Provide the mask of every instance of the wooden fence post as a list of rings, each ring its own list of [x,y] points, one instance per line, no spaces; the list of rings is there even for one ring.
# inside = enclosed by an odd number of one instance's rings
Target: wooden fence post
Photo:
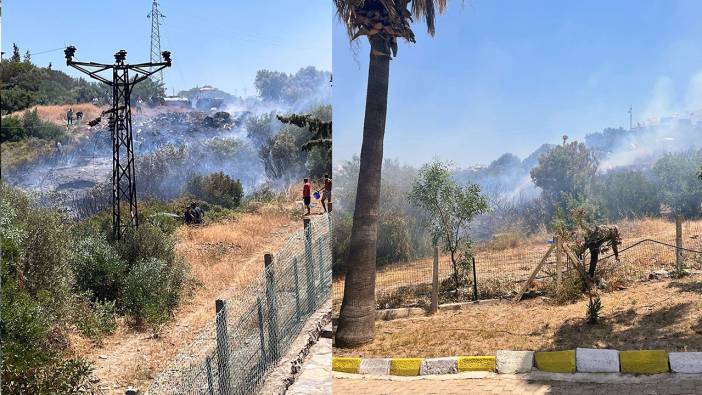
[[[430,311],[432,314],[437,312],[438,308],[439,280],[439,250],[438,246],[434,246],[434,254],[432,276],[432,290],[431,309]]]
[[[676,242],[676,269],[680,275],[683,269],[683,263],[684,265],[682,251],[683,246],[682,225],[682,217],[676,216],[675,220],[676,236],[675,240]]]
[[[315,310],[316,300],[316,295],[314,283],[314,272],[311,239],[311,223],[309,218],[303,218],[304,232],[306,274],[307,286],[307,312],[311,312]]]
[[[279,357],[278,332],[279,334],[277,311],[277,301],[274,281],[275,277],[274,269],[272,265],[273,259],[271,254],[264,254],[264,270],[266,274],[266,296],[269,314],[268,318],[269,320],[269,348],[272,353],[273,360],[277,360]]]
[[[216,309],[216,337],[218,368],[218,377],[220,393],[231,393],[231,387],[229,367],[229,350],[227,330],[226,302],[218,298],[215,303]]]
[[[559,235],[554,236],[556,247],[556,282],[558,287],[560,287],[562,283],[562,239]]]

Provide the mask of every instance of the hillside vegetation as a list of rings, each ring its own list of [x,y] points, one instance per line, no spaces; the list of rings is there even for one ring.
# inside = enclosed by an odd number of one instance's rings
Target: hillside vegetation
[[[74,78],[58,70],[54,70],[48,65],[44,67],[40,67],[32,63],[31,58],[26,56],[22,60],[20,56],[20,49],[14,45],[12,56],[8,59],[3,59],[0,63],[0,89],[3,93],[1,114],[4,115],[27,109],[36,105],[90,103],[96,98],[99,104],[107,104],[111,102],[112,91],[109,86],[81,78]],[[132,94],[132,98],[140,97],[147,102],[156,103],[165,95],[163,87],[148,79],[136,86]]]

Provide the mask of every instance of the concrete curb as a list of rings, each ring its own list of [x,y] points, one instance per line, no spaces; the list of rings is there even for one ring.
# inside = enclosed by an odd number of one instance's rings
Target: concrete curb
[[[620,372],[625,373],[652,374],[669,372],[670,371],[667,352],[663,350],[634,350],[632,351],[622,351],[619,353],[620,361]]]
[[[702,373],[702,352],[672,352],[668,354],[671,371],[677,373],[685,373],[698,374]]]
[[[534,351],[520,351],[498,350],[496,354],[496,364],[497,372],[501,374],[508,374],[525,373],[531,371],[534,366]]]
[[[557,373],[576,373],[576,350],[567,350],[565,351],[543,352],[534,352],[534,360],[535,366],[538,370],[543,371]]]
[[[364,359],[360,364],[358,373],[362,374],[379,375],[390,375],[390,359],[382,358],[380,359]]]
[[[602,349],[576,348],[576,371],[590,373],[618,373],[620,368],[619,355],[618,350]]]
[[[427,375],[431,375],[452,374],[458,373],[458,357],[449,357],[447,358],[435,358],[425,359],[422,363],[420,371],[421,376]]]
[[[572,379],[580,376],[591,377],[590,373],[597,373],[597,377],[604,377],[608,374],[617,376],[621,374],[654,375],[667,373],[686,374],[702,374],[702,352],[675,352],[669,353],[663,350],[635,350],[621,351],[605,349],[578,348],[574,350],[544,352],[499,350],[495,356],[464,356],[437,358],[333,358],[332,370],[336,372],[369,375],[374,377],[395,376],[433,376],[475,373],[479,375],[497,372],[501,376],[528,374],[537,376],[541,374],[560,375]]]

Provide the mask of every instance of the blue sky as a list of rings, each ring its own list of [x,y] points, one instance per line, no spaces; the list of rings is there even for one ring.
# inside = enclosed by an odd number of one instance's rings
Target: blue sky
[[[331,70],[331,43],[332,3],[324,0],[306,1],[272,0],[260,1],[224,1],[206,0],[190,1],[160,0],[161,12],[166,15],[161,28],[161,48],[172,52],[173,67],[165,72],[167,91],[191,88],[196,85],[212,84],[231,93],[255,95],[253,81],[257,70],[264,68],[292,73],[302,67],[310,65],[326,70]],[[150,48],[150,20],[146,17],[151,9],[151,0],[100,1],[90,0],[41,1],[35,0],[5,0],[3,4],[2,48],[9,57],[12,43],[16,42],[22,51],[41,52],[74,44],[77,48],[76,59],[84,61],[110,62],[118,49],[128,50],[127,60],[135,63],[149,60]],[[33,56],[33,62],[44,67],[51,61],[54,68],[66,71],[64,56],[62,50]],[[70,70],[71,75],[78,76],[77,72]]]
[[[435,38],[429,38],[423,25],[415,25],[417,44],[400,43],[398,57],[391,61],[389,103],[385,145],[385,158],[399,158],[401,162],[417,165],[436,157],[451,160],[460,166],[489,163],[505,151],[523,157],[545,142],[558,143],[564,133],[577,138],[607,127],[628,126],[628,108],[633,105],[634,123],[672,113],[702,108],[702,13],[702,1],[651,0],[589,1],[585,2],[548,0],[515,1],[497,0],[466,0],[463,8],[459,1],[449,1],[448,13],[438,17]],[[333,25],[334,113],[334,160],[336,164],[360,152],[368,61],[368,44],[364,37],[351,46],[342,26],[336,18]]]

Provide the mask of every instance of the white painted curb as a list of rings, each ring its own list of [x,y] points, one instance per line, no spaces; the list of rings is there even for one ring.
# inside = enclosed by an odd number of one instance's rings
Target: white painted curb
[[[576,372],[597,373],[616,373],[620,372],[619,354],[618,350],[600,349],[576,348]]]
[[[389,375],[390,371],[390,358],[385,358],[367,359],[363,358],[361,362],[359,369],[359,374],[376,375]]]
[[[458,373],[457,365],[458,357],[449,357],[447,358],[436,358],[424,359],[421,366],[420,371],[420,375],[430,375],[453,374]]]
[[[670,352],[668,354],[671,371],[677,373],[702,373],[702,352]]]
[[[530,372],[534,365],[534,351],[520,351],[498,350],[496,354],[496,364],[497,372],[503,374],[510,374]]]

